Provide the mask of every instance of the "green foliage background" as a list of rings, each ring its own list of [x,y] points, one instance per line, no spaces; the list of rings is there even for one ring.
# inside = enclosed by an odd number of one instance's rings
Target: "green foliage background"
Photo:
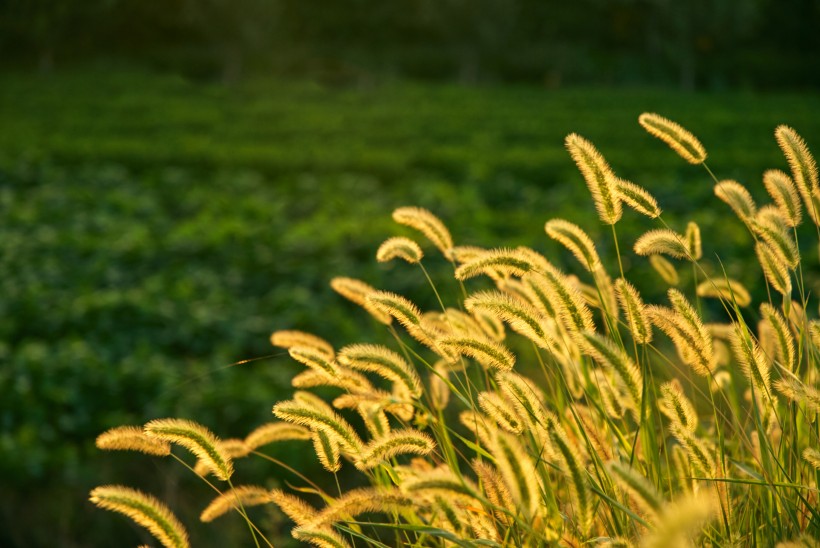
[[[575,221],[605,246],[587,191],[561,143],[572,130],[592,139],[620,175],[650,189],[674,222],[695,216],[706,238],[715,238],[730,248],[749,237],[712,196],[712,184],[703,171],[687,165],[636,125],[639,112],[657,111],[684,124],[706,144],[717,177],[738,179],[760,196],[763,169],[786,166],[771,134],[779,122],[795,126],[817,153],[820,148],[820,97],[811,93],[688,93],[649,88],[548,90],[525,86],[487,87],[391,82],[341,90],[307,82],[252,79],[228,88],[155,73],[70,71],[47,77],[5,73],[0,86],[0,342],[0,546],[99,546],[118,541],[135,544],[142,533],[121,519],[92,509],[84,500],[90,487],[103,483],[130,483],[164,498],[192,525],[211,493],[184,468],[134,455],[102,454],[93,448],[94,437],[107,427],[169,416],[194,418],[225,437],[239,436],[271,418],[270,409],[299,368],[266,341],[273,329],[296,328],[314,332],[338,344],[384,337],[378,326],[327,288],[333,275],[349,275],[414,297],[423,306],[433,296],[413,292],[422,283],[408,270],[375,264],[375,249],[386,236],[398,233],[389,216],[394,207],[413,204],[429,208],[447,222],[459,243],[489,246],[525,244],[552,254],[561,252],[543,235],[543,222],[557,216]],[[241,521],[192,528],[194,545],[234,545],[248,540]],[[293,481],[279,470],[243,462],[239,472],[249,481]],[[740,261],[725,260],[730,274],[752,287],[762,287]],[[310,471],[299,446],[278,449],[277,457]],[[287,528],[273,513],[261,521],[286,534]],[[651,276],[645,264],[632,265],[637,278]],[[448,268],[431,257],[432,270]]]

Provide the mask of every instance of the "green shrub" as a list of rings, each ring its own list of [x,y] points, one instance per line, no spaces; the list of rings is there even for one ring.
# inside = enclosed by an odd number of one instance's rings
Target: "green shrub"
[[[277,420],[238,439],[220,439],[195,422],[172,419],[150,421],[143,429],[112,430],[97,440],[100,447],[166,454],[169,442],[187,448],[196,458],[170,453],[211,483],[218,496],[203,510],[202,521],[211,521],[235,509],[245,520],[256,545],[273,545],[248,508],[274,502],[295,524],[293,538],[319,546],[384,545],[536,546],[585,544],[668,546],[693,542],[726,545],[813,544],[820,536],[817,483],[820,467],[818,363],[820,320],[810,319],[812,284],[808,265],[817,255],[797,236],[801,221],[820,237],[820,189],[815,161],[798,133],[782,125],[774,132],[792,173],[767,172],[764,181],[774,203],[758,206],[742,184],[713,177],[716,194],[747,228],[755,253],[730,255],[739,266],[720,261],[721,233],[702,234],[697,222],[668,227],[652,194],[618,177],[591,142],[573,133],[565,141],[589,188],[601,221],[611,229],[613,254],[604,255],[581,227],[561,218],[548,220],[545,232],[576,260],[565,268],[529,247],[488,249],[455,245],[447,227],[426,209],[403,207],[393,212],[394,221],[425,237],[454,269],[454,280],[432,281],[419,243],[404,236],[390,238],[376,251],[379,261],[401,259],[418,267],[439,307],[424,313],[410,299],[350,278],[334,278],[332,288],[364,309],[395,339],[392,347],[356,343],[337,350],[325,340],[301,331],[276,331],[270,340],[307,368],[293,379],[294,398],[273,405]],[[269,443],[303,444],[336,479],[335,489],[323,488],[305,476],[292,490],[234,483],[234,464],[248,458],[265,459]],[[169,546],[187,546],[186,535],[164,504],[129,488],[108,485],[91,493],[95,504],[129,515]],[[691,163],[705,166],[706,151],[687,130],[657,115],[644,114],[640,124]],[[662,303],[648,304],[627,277],[645,261],[658,270],[654,288],[672,283]],[[655,228],[628,239],[618,229],[621,218],[638,212],[655,220]],[[757,271],[758,285],[747,288],[728,274],[738,269]],[[738,222],[726,216],[717,228]]]

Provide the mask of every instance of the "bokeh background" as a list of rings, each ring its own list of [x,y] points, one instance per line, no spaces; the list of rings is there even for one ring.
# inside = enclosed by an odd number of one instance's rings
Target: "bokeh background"
[[[419,204],[446,220],[459,244],[532,246],[559,259],[562,253],[542,233],[547,218],[564,217],[585,227],[611,258],[608,234],[597,220],[583,183],[563,147],[563,137],[574,130],[594,141],[620,175],[643,185],[657,196],[671,225],[695,217],[709,241],[725,247],[726,259],[749,239],[714,200],[708,175],[686,164],[637,126],[638,113],[653,110],[679,121],[702,139],[717,177],[738,179],[762,198],[761,173],[768,168],[787,168],[771,135],[776,124],[789,123],[820,153],[820,3],[816,0],[390,0],[5,0],[0,3],[0,547],[135,545],[152,540],[124,518],[94,509],[85,500],[93,485],[124,482],[166,499],[189,527],[195,546],[250,545],[246,525],[233,515],[214,525],[197,525],[197,516],[213,492],[179,464],[135,454],[100,453],[93,446],[95,436],[108,427],[170,416],[193,418],[225,437],[241,436],[270,419],[271,404],[289,393],[289,380],[300,368],[267,343],[273,329],[294,328],[315,332],[337,345],[386,339],[380,327],[328,289],[332,275],[351,275],[433,305],[418,271],[398,265],[376,265],[374,251],[385,237],[404,233],[389,220],[394,207]],[[268,463],[251,461],[238,464],[241,480],[274,486],[303,485],[297,476]],[[270,449],[271,455],[329,484],[306,446],[293,443]],[[290,525],[278,513],[260,510],[253,516],[284,547]],[[726,260],[729,273],[759,291],[760,279]],[[447,264],[433,255],[428,265],[447,291]],[[627,257],[627,266],[637,280],[652,275],[645,263]],[[648,228],[641,220],[626,218],[624,234]]]

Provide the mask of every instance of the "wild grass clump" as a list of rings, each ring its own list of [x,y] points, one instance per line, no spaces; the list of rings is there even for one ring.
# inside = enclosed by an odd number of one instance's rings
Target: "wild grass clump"
[[[793,129],[780,125],[775,133],[793,174],[768,170],[762,180],[775,203],[759,206],[740,182],[714,179],[716,194],[748,229],[755,246],[743,268],[758,271],[759,286],[747,288],[724,273],[729,269],[693,220],[681,231],[666,224],[657,202],[645,188],[618,178],[599,151],[587,139],[572,133],[565,143],[588,185],[601,221],[611,227],[614,255],[604,257],[582,227],[561,218],[547,221],[544,230],[580,263],[577,276],[534,249],[461,247],[443,222],[427,210],[408,206],[395,211],[392,218],[413,230],[452,264],[455,281],[435,284],[427,273],[421,242],[404,235],[389,238],[377,251],[378,261],[401,259],[420,271],[439,307],[425,312],[408,298],[350,278],[335,278],[330,284],[376,320],[395,340],[391,348],[364,341],[337,348],[317,336],[296,331],[277,331],[270,340],[306,368],[293,379],[294,397],[272,405],[276,421],[256,429],[241,440],[221,440],[195,422],[173,419],[150,421],[143,430],[126,427],[101,436],[100,448],[167,454],[170,444],[182,445],[199,459],[198,472],[218,477],[215,500],[204,504],[201,521],[212,521],[235,509],[246,521],[256,545],[274,545],[244,508],[273,503],[294,523],[293,538],[321,547],[408,545],[421,546],[672,545],[796,545],[820,542],[820,447],[818,370],[820,320],[810,318],[812,285],[797,235],[803,217],[816,221],[817,168],[807,145]],[[307,479],[292,491],[231,483],[234,460],[264,456],[264,444],[309,442],[321,466],[337,477],[338,493],[324,492]],[[170,532],[184,540],[184,530],[155,499],[117,487],[115,503],[94,490],[92,501],[135,518],[168,546]],[[643,114],[640,123],[690,163],[707,167],[702,143],[680,125],[654,114]],[[656,269],[667,290],[663,302],[647,303],[626,265],[644,261]],[[653,225],[627,247],[618,238],[617,221],[629,214],[647,215]],[[441,288],[456,286],[455,297]]]

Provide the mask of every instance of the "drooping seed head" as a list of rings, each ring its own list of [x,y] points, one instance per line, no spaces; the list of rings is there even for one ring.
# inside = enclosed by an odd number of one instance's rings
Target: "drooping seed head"
[[[615,183],[615,176],[606,160],[590,142],[579,135],[573,133],[566,137],[565,144],[572,158],[578,167],[586,182],[591,194],[600,219],[607,224],[614,224],[622,217],[622,207]]]
[[[233,465],[232,460],[218,439],[210,430],[195,422],[183,419],[169,418],[153,420],[145,425],[144,430],[147,435],[153,438],[180,445],[189,450],[213,472],[219,479],[228,480],[233,472]]]
[[[647,256],[664,254],[677,259],[685,259],[690,257],[690,251],[687,238],[678,234],[671,230],[667,229],[654,229],[645,233],[636,240],[634,247],[634,251],[639,255]]]
[[[735,213],[744,223],[748,224],[755,216],[757,212],[757,207],[751,195],[743,185],[733,180],[722,180],[714,188],[715,195],[730,206]]]
[[[122,486],[115,485],[99,486],[91,491],[89,500],[98,507],[120,513],[130,518],[139,525],[145,528],[166,548],[189,548],[188,536],[185,529],[173,513],[161,502],[154,497],[137,490]]]
[[[377,251],[376,257],[378,262],[387,262],[395,258],[400,258],[411,264],[419,263],[423,257],[423,252],[417,243],[409,238],[401,237],[392,237],[381,244]]]
[[[200,514],[200,520],[203,522],[210,522],[236,508],[243,508],[271,503],[272,501],[270,490],[263,487],[251,485],[242,485],[226,491],[215,498],[211,502]]]
[[[545,230],[548,236],[557,241],[567,248],[588,271],[592,272],[601,265],[601,262],[592,240],[580,227],[568,221],[561,219],[552,219],[546,223]]]
[[[321,352],[324,354],[327,360],[332,360],[335,355],[333,346],[325,340],[315,335],[301,331],[295,330],[280,330],[272,333],[270,337],[270,341],[273,346],[284,348],[290,348],[294,346],[309,347]]]
[[[651,324],[646,312],[646,306],[637,289],[624,278],[620,278],[615,281],[615,291],[620,305],[628,322],[629,329],[635,342],[639,344],[647,344],[651,342],[653,337]]]
[[[756,254],[766,279],[773,288],[787,298],[791,295],[792,286],[787,259],[778,248],[772,246],[764,242],[758,242],[755,246]]]
[[[170,454],[171,450],[170,444],[166,441],[147,436],[142,428],[135,426],[118,426],[110,429],[99,435],[96,439],[96,444],[97,448],[105,450],[130,450],[158,456],[166,456]]]
[[[697,138],[690,132],[678,124],[655,113],[644,113],[639,116],[639,123],[650,134],[663,141],[685,160],[692,164],[701,164],[706,160],[707,154],[703,146]]]
[[[438,248],[446,258],[451,259],[452,255],[453,243],[452,237],[449,231],[442,221],[428,210],[417,207],[401,207],[394,210],[392,217],[395,222],[412,228],[420,232]]]
[[[804,140],[794,129],[785,125],[779,125],[775,131],[775,137],[790,166],[794,183],[804,202],[807,212],[816,225],[820,219],[820,212],[817,208],[815,197],[820,189],[818,185],[818,171],[816,162]]]
[[[632,182],[616,177],[615,184],[618,195],[621,201],[639,213],[651,218],[656,218],[660,216],[661,212],[656,199],[644,188]]]
[[[788,222],[789,226],[794,227],[798,226],[802,220],[802,210],[799,193],[792,179],[785,172],[778,170],[767,170],[763,176],[764,186]]]

